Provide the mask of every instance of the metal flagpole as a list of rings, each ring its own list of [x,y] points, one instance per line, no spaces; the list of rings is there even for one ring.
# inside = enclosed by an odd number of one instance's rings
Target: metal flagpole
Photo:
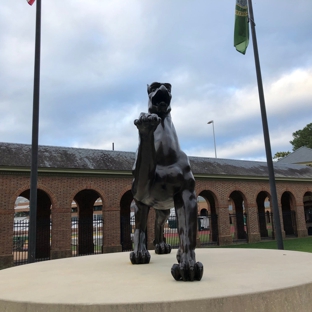
[[[264,137],[268,169],[271,194],[271,198],[273,207],[273,216],[275,231],[275,236],[277,241],[278,249],[284,249],[282,235],[280,219],[280,214],[279,214],[277,197],[275,179],[271,148],[270,141],[267,118],[266,111],[262,81],[260,64],[258,50],[256,35],[254,18],[253,13],[252,0],[248,0],[249,14],[249,19],[251,26],[252,37],[254,54],[256,71],[258,87],[259,96],[261,112]]]
[[[33,109],[32,132],[31,165],[30,193],[30,211],[29,218],[28,253],[28,263],[35,262],[36,252],[36,233],[37,211],[37,190],[38,168],[38,147],[39,113],[40,80],[40,50],[41,28],[41,0],[36,0],[36,24],[35,47],[34,77],[33,102]]]

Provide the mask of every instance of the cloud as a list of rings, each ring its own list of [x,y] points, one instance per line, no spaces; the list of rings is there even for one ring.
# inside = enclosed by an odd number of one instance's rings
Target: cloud
[[[42,4],[41,83],[40,96],[40,144],[107,149],[111,149],[113,141],[117,150],[135,151],[138,143],[137,130],[132,121],[143,111],[147,111],[146,84],[156,81],[170,82],[173,86],[172,115],[182,148],[191,156],[214,156],[212,126],[206,124],[210,120],[214,120],[218,157],[244,159],[265,159],[264,143],[252,45],[249,46],[245,56],[236,52],[233,46],[234,6],[223,0],[212,4],[202,0],[196,2],[121,0],[109,1],[91,0],[87,2],[80,0],[46,1]],[[309,0],[303,0],[295,5],[281,0],[273,1],[254,1],[254,9],[272,151],[291,150],[291,134],[311,122],[310,112],[312,59],[312,43],[310,39],[312,4]],[[0,135],[3,142],[31,143],[35,8],[18,2],[4,2],[0,14],[0,69]]]

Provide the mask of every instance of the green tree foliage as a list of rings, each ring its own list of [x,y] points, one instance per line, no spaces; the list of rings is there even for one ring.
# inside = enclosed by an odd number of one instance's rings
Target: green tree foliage
[[[303,146],[305,146],[309,148],[312,148],[312,123],[310,123],[301,130],[298,130],[293,133],[293,140],[289,142],[293,145],[293,151]]]
[[[276,152],[274,156],[273,155],[273,159],[279,160],[279,159],[283,158],[291,153],[288,151],[286,152]]]

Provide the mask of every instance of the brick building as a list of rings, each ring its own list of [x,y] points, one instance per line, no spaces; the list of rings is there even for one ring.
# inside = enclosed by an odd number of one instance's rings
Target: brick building
[[[72,220],[72,203],[75,202],[78,208],[76,214],[79,220],[79,233],[88,233],[83,240],[78,238],[79,254],[92,253],[93,235],[92,223],[95,203],[101,203],[101,212],[103,219],[102,253],[128,250],[125,246],[131,244],[129,232],[125,232],[123,224],[129,224],[131,216],[130,211],[133,198],[131,191],[132,176],[131,171],[136,153],[46,146],[40,146],[39,151],[37,227],[37,248],[36,257],[54,259],[73,256],[72,241],[73,237]],[[266,162],[261,162],[195,157],[190,157],[191,166],[196,180],[196,194],[204,198],[205,202],[199,201],[199,214],[209,218],[210,242],[221,245],[230,244],[237,240],[255,242],[269,238],[274,239],[274,229],[270,207],[270,190]],[[13,226],[15,201],[20,197],[29,198],[30,178],[31,146],[22,144],[0,143],[0,267],[13,266]],[[275,172],[278,202],[281,219],[281,224],[284,236],[292,236],[303,237],[308,235],[307,220],[312,209],[312,168],[304,165],[275,163]],[[154,216],[154,210],[150,211],[148,227],[148,245],[152,249]],[[198,247],[203,244],[203,237],[199,231],[198,238]],[[47,248],[41,250],[42,245]]]

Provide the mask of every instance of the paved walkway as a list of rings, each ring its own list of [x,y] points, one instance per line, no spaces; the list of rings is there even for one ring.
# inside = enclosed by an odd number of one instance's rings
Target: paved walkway
[[[0,312],[34,312],[45,311],[54,312],[77,311],[81,312],[134,311],[218,311],[247,312],[304,311],[312,311],[311,299],[312,287],[312,254],[288,251],[251,249],[217,249],[196,249],[197,259],[204,264],[204,276],[201,282],[177,282],[171,277],[170,270],[175,261],[175,250],[170,255],[157,255],[152,252],[151,263],[146,265],[131,265],[128,253],[114,253],[55,260],[20,266],[0,271]]]

